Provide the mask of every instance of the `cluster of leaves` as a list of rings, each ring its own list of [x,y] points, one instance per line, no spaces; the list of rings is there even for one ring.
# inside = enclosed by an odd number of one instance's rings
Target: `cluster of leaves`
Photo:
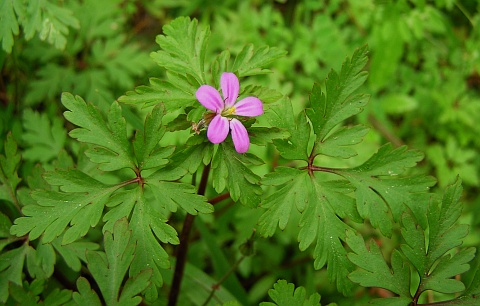
[[[103,171],[114,171],[127,168],[131,169],[132,179],[115,184],[106,184],[77,169],[58,170],[46,173],[43,177],[53,189],[38,190],[31,194],[36,204],[28,204],[22,209],[23,217],[17,218],[11,229],[11,233],[20,237],[28,233],[30,241],[40,237],[43,244],[51,243],[61,235],[60,245],[68,245],[85,236],[91,227],[95,227],[103,219],[103,232],[112,231],[116,221],[127,217],[130,221],[130,229],[138,247],[132,260],[128,265],[130,275],[135,276],[147,269],[153,270],[151,282],[155,285],[149,287],[146,294],[151,301],[158,297],[157,288],[162,285],[162,277],[159,268],[169,268],[168,256],[159,242],[177,244],[178,240],[176,231],[166,223],[168,211],[176,212],[178,206],[191,214],[212,212],[213,208],[204,197],[196,195],[193,185],[175,182],[186,172],[180,169],[162,170],[174,148],[168,147],[162,148],[156,147],[166,131],[162,124],[164,109],[160,104],[146,117],[144,129],[135,135],[135,140],[132,144],[128,139],[125,119],[121,115],[121,108],[115,101],[112,105],[105,121],[96,107],[79,98],[67,93],[62,96],[62,102],[69,111],[64,116],[71,122],[80,127],[71,131],[70,135],[79,141],[94,145],[84,153]],[[131,184],[137,187],[126,190],[120,189]],[[105,207],[111,207],[107,213],[103,213]],[[150,170],[150,174],[146,175],[141,172]]]
[[[19,34],[18,24],[22,25],[25,40],[29,41],[26,45],[19,44],[18,49],[12,56],[29,65],[18,67],[6,64],[6,68],[13,75],[20,70],[22,74],[32,75],[32,80],[28,82],[23,103],[30,106],[35,106],[42,103],[57,103],[62,91],[73,91],[106,110],[112,101],[121,93],[135,85],[135,79],[143,75],[151,65],[146,54],[139,51],[140,47],[139,42],[131,42],[128,37],[127,15],[123,4],[119,0],[105,1],[67,1],[60,6],[50,1],[16,1],[8,0],[3,2],[1,23],[2,33],[0,39],[5,50],[10,53],[13,45],[13,34]],[[43,40],[54,44],[56,49],[47,44]],[[39,40],[34,37],[35,32],[39,32]],[[36,65],[39,69],[31,71]]]
[[[477,271],[473,270],[467,288],[462,280],[452,278],[469,270],[469,263],[475,256],[476,249],[472,247],[456,250],[462,243],[468,232],[468,226],[464,224],[457,224],[462,211],[462,205],[459,201],[462,191],[461,182],[459,178],[455,183],[447,188],[442,201],[432,199],[428,205],[427,224],[423,227],[411,211],[407,210],[402,216],[401,225],[401,232],[405,243],[401,245],[399,249],[394,250],[391,257],[391,268],[387,265],[377,244],[372,239],[367,250],[362,237],[352,232],[348,232],[346,241],[352,251],[347,257],[360,268],[349,275],[350,279],[366,287],[378,287],[387,289],[399,296],[375,301],[377,303],[393,305],[409,305],[419,302],[422,294],[428,290],[437,292],[457,295],[450,303],[458,305],[472,305],[478,303],[478,299],[475,294],[479,290]],[[412,268],[419,280],[414,294],[411,293],[412,285]]]
[[[422,205],[428,198],[428,190],[435,182],[433,178],[421,176],[399,177],[407,168],[415,166],[423,157],[420,152],[408,150],[404,147],[395,149],[390,145],[383,146],[374,155],[361,165],[353,168],[333,168],[315,165],[315,158],[321,155],[338,158],[349,158],[358,154],[351,146],[360,142],[369,129],[361,125],[337,127],[346,119],[361,112],[368,101],[368,96],[361,94],[353,94],[366,79],[366,72],[362,71],[367,59],[365,46],[355,52],[352,57],[344,62],[340,74],[333,71],[329,74],[323,93],[319,85],[314,85],[310,99],[310,108],[295,117],[290,106],[286,102],[275,109],[271,117],[272,125],[287,129],[293,137],[287,140],[277,140],[273,142],[286,160],[302,160],[308,163],[306,167],[296,168],[278,167],[261,182],[266,186],[279,186],[277,190],[267,197],[260,205],[268,210],[259,219],[260,232],[267,237],[273,235],[277,226],[284,230],[293,210],[297,210],[301,215],[298,238],[300,250],[305,250],[315,241],[314,257],[316,270],[326,265],[331,281],[336,281],[338,289],[347,294],[352,287],[346,276],[354,269],[354,265],[347,259],[343,244],[346,240],[346,233],[351,228],[344,219],[359,222],[367,219],[386,236],[391,236],[394,223],[399,222],[405,206],[413,211],[421,223],[425,224],[426,207]],[[314,146],[310,146],[313,128]]]
[[[0,9],[1,13],[0,18],[2,25],[0,33],[0,40],[2,43],[2,49],[10,53],[14,44],[14,35],[19,35],[21,26],[26,40],[30,40],[38,33],[40,39],[45,40],[59,49],[65,48],[69,32],[69,28],[79,29],[79,20],[73,16],[73,12],[69,8],[64,8],[48,0],[38,1],[23,1],[7,0],[2,2]]]
[[[295,106],[303,103],[304,92],[311,88],[311,80],[322,80],[329,72],[330,67],[337,69],[347,50],[368,43],[371,54],[369,65],[370,77],[366,85],[371,96],[371,104],[366,108],[368,116],[360,116],[359,120],[376,127],[378,135],[397,145],[409,144],[425,152],[428,156],[425,165],[437,178],[442,189],[453,180],[458,173],[462,176],[469,192],[478,194],[480,166],[471,153],[479,150],[478,127],[475,123],[479,109],[478,71],[479,59],[476,51],[480,47],[478,27],[479,11],[478,3],[455,1],[411,1],[355,2],[344,0],[325,2],[306,0],[272,6],[259,6],[254,8],[246,3],[239,4],[234,13],[221,11],[211,17],[212,26],[218,28],[222,38],[220,42],[234,47],[250,42],[277,45],[289,51],[290,57],[276,63],[274,68],[280,72],[272,83],[282,88],[282,92],[290,94]]]
[[[178,111],[177,117],[173,122],[182,124],[173,124],[170,130],[182,130],[189,129],[200,121],[206,110],[196,101],[195,93],[199,86],[206,83],[206,56],[205,51],[210,32],[208,27],[202,30],[198,30],[198,22],[185,17],[179,17],[164,28],[165,35],[157,36],[157,42],[162,50],[151,54],[152,59],[159,65],[167,70],[167,80],[161,80],[157,78],[150,78],[150,86],[141,86],[119,98],[119,102],[147,106],[163,101],[167,111]],[[233,201],[239,200],[244,205],[256,207],[260,201],[261,189],[259,185],[260,177],[252,172],[245,164],[258,164],[263,162],[258,158],[250,154],[239,156],[233,149],[231,142],[223,142],[214,155],[213,148],[202,131],[202,139],[200,144],[198,135],[193,135],[187,142],[187,146],[177,150],[172,159],[191,173],[195,173],[202,162],[206,165],[212,163],[213,186],[218,194],[227,188]],[[215,87],[219,87],[220,74],[225,71],[231,71],[237,74],[240,78],[269,73],[264,67],[280,57],[284,56],[285,52],[276,48],[261,47],[256,49],[248,44],[235,58],[232,65],[230,61],[230,51],[223,51],[211,64],[211,75]],[[241,91],[239,95],[255,95],[264,102],[275,102],[282,96],[277,92],[261,86],[248,86]],[[264,144],[274,138],[287,136],[278,129],[252,128],[252,142],[259,144]]]
[[[277,228],[286,231],[272,239],[290,235],[288,226],[292,227],[299,249],[313,255],[315,271],[325,268],[329,278],[344,295],[352,294],[356,283],[364,287],[382,287],[399,296],[372,302],[404,305],[421,303],[427,291],[459,295],[448,302],[459,304],[475,304],[480,285],[476,266],[466,276],[465,282],[452,278],[467,271],[475,253],[475,248],[459,249],[469,230],[458,223],[462,208],[459,199],[462,190],[459,181],[447,189],[441,203],[428,189],[436,183],[432,177],[413,174],[411,170],[424,156],[418,151],[386,144],[369,158],[357,149],[369,130],[354,120],[367,106],[370,96],[357,92],[366,80],[367,47],[358,48],[337,70],[331,70],[323,84],[314,84],[308,105],[300,107],[275,90],[263,85],[244,84],[250,80],[262,80],[272,64],[287,53],[281,49],[247,44],[242,48],[221,51],[213,58],[208,52],[210,29],[187,17],[180,17],[167,24],[156,40],[161,50],[151,53],[153,61],[166,70],[165,77],[151,78],[149,84],[128,92],[117,100],[121,103],[150,108],[141,124],[134,124],[127,107],[115,102],[102,105],[90,91],[77,90],[95,103],[87,103],[79,96],[63,93],[64,118],[75,127],[69,134],[76,142],[69,147],[61,120],[25,110],[22,139],[27,145],[22,158],[45,165],[30,168],[32,175],[22,183],[18,173],[22,159],[12,135],[8,134],[0,160],[0,198],[3,212],[0,216],[0,302],[77,304],[138,305],[144,298],[153,304],[163,299],[160,288],[170,284],[170,245],[179,244],[175,221],[185,215],[212,214],[213,204],[227,198],[229,203],[240,204],[229,208],[232,214],[250,214],[237,225],[248,236],[248,226],[255,226],[263,237],[273,237]],[[86,69],[91,77],[79,76],[79,89],[91,83],[92,78],[133,87],[133,76],[147,66],[142,55],[133,56],[134,49],[119,47],[126,39],[108,26],[115,21],[121,23],[119,2],[73,1],[70,5],[76,12],[88,5],[94,12],[77,15],[81,29],[79,43],[66,43],[67,54],[77,57],[83,44],[90,45],[95,58],[105,62],[103,71]],[[207,141],[203,123],[208,114],[194,96],[199,85],[210,84],[219,89],[220,74],[225,71],[234,72],[242,81],[240,96],[256,95],[265,103],[265,116],[245,121],[253,146],[248,154],[236,154],[230,139],[216,146]],[[202,284],[197,293],[183,292],[184,298],[200,304],[209,295],[215,295],[218,303],[250,302],[237,278],[233,276],[222,286],[198,269],[205,255],[189,258],[186,269],[186,287]],[[305,289],[280,280],[268,294],[277,305],[318,305],[321,296],[315,293],[307,299]],[[366,247],[357,227],[367,222],[384,237],[393,237],[400,225],[403,243],[386,262],[375,242]],[[218,277],[229,271],[229,259],[217,244],[223,237],[213,235],[200,219],[196,228],[215,261],[212,265]],[[66,82],[77,83],[75,78],[58,79],[59,70],[39,71],[46,76],[31,88],[44,88],[46,84],[59,84],[54,91],[62,90]],[[69,278],[76,280],[76,288],[65,288],[51,281],[60,264],[70,271]],[[266,156],[279,154],[279,166],[265,168],[261,151]],[[361,165],[332,167],[330,163],[345,163],[357,157],[362,159]],[[197,174],[203,171],[200,185],[208,183],[206,196],[196,188]],[[301,58],[299,50],[291,55],[306,66],[319,58]],[[30,97],[44,101],[49,93],[32,89]],[[222,215],[207,215],[203,221],[218,223],[221,229]],[[313,23],[320,29],[333,20],[318,17]],[[103,50],[121,52],[122,57],[103,57]],[[21,23],[24,8],[20,5],[13,10]],[[375,87],[384,88],[383,79],[375,75]],[[80,271],[86,266],[91,276],[88,281]],[[96,83],[95,91],[107,91],[108,87]],[[170,145],[175,135],[182,135],[174,147]],[[112,90],[103,101],[114,100]],[[373,65],[373,74],[384,70]],[[338,56],[341,45],[330,56]],[[375,52],[372,63],[380,63]],[[16,2],[6,0],[9,8]],[[49,61],[57,55],[43,57]],[[29,282],[23,271],[34,281]]]
[[[6,180],[10,202],[16,205],[17,214],[21,208],[21,216],[15,219],[15,224],[5,226],[10,228],[5,245],[17,241],[19,237],[28,242],[39,239],[35,250],[37,242],[24,244],[18,248],[13,248],[2,255],[7,265],[2,267],[4,284],[0,297],[3,302],[7,301],[9,288],[22,285],[21,275],[26,257],[29,276],[48,279],[52,276],[56,251],[73,271],[80,271],[79,259],[86,262],[102,293],[103,300],[108,304],[113,304],[132,297],[141,291],[147,300],[154,301],[158,298],[158,289],[164,283],[160,269],[170,268],[168,256],[161,243],[178,244],[176,230],[166,223],[168,216],[180,207],[189,214],[210,213],[214,210],[202,195],[197,195],[194,186],[177,181],[190,171],[196,172],[201,163],[213,152],[213,146],[207,142],[205,136],[199,145],[182,147],[173,157],[174,147],[158,145],[167,130],[162,121],[165,111],[164,104],[157,104],[146,117],[143,128],[135,133],[133,143],[129,139],[126,119],[122,116],[122,109],[116,101],[111,105],[105,118],[97,107],[72,94],[64,93],[61,100],[67,111],[64,115],[67,120],[78,127],[69,133],[71,137],[89,146],[83,151],[90,163],[94,164],[103,173],[97,178],[90,174],[91,169],[74,166],[68,157],[61,167],[44,173],[40,168],[35,179],[42,182],[42,186],[33,182],[29,189],[34,190],[30,195],[26,189],[22,199],[15,195],[19,180],[13,180],[21,157],[16,154],[16,145],[11,136],[5,145],[9,161],[5,163]],[[248,159],[238,159],[229,145],[214,156],[214,173],[218,173],[216,188],[222,191],[228,183],[235,182],[235,186],[230,186],[232,198],[253,206],[247,193],[243,192],[242,187],[256,190],[258,196],[261,192],[259,178],[242,163]],[[65,141],[62,128],[55,121],[51,122],[43,116],[33,112],[26,112],[24,140],[35,148],[44,145],[49,152],[44,156],[37,150],[27,151],[25,156],[42,161],[49,160],[60,151]],[[262,48],[254,50],[249,45],[238,58],[237,65],[245,76],[267,72],[261,69],[284,52]],[[111,261],[120,255],[109,255],[110,234],[118,220],[124,220],[123,229],[128,219],[132,240],[136,246],[117,251],[126,259],[118,264],[118,271],[110,267]],[[187,18],[179,18],[164,29],[167,34],[171,28],[171,36],[159,36],[159,41],[170,41],[173,37],[188,38],[195,37],[197,23]],[[105,258],[99,253],[89,253],[84,250],[96,249],[98,245],[85,243],[80,240],[99,225],[105,237],[105,250],[108,266],[101,262]],[[86,280],[80,277],[77,283],[79,295],[73,294],[74,301],[78,303],[85,298],[97,303],[99,298],[90,292],[90,286]],[[119,296],[119,289],[126,271],[140,283],[133,288],[128,287],[131,281],[127,281],[122,288],[129,294]],[[232,173],[242,171],[249,173],[257,182],[253,185],[245,178],[243,182],[234,180]],[[101,278],[112,269],[119,275],[107,276],[117,278],[119,282],[115,286],[105,285],[107,280]],[[195,44],[186,49],[183,41],[172,49],[164,48],[177,56],[179,51],[195,49]],[[207,148],[206,155],[191,159],[190,148]],[[102,181],[109,172],[118,177],[128,178],[115,183],[107,183]],[[174,162],[186,154],[191,163],[177,162],[167,164],[170,157]],[[35,265],[29,263],[29,249],[36,254]],[[41,132],[32,128],[32,122],[37,122],[36,126],[45,127]],[[119,238],[120,244],[128,245],[129,237]],[[200,65],[184,66],[201,71]],[[269,132],[263,130],[264,139],[268,139]],[[120,230],[119,236],[130,236]],[[248,90],[266,91],[257,87]],[[199,83],[201,74],[196,74]],[[190,54],[182,60],[189,60]],[[166,100],[166,107],[172,107]],[[258,159],[248,157],[257,163]],[[193,100],[193,92],[188,99]],[[73,292],[62,292],[67,295]]]

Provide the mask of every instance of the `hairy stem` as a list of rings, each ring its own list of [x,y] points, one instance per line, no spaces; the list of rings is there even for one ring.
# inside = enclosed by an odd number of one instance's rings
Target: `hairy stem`
[[[185,266],[186,262],[189,242],[189,236],[194,222],[195,216],[188,213],[185,218],[182,230],[180,237],[180,242],[176,251],[176,261],[174,274],[169,296],[168,306],[175,306],[177,302],[180,291]],[[197,193],[204,196],[207,184],[210,168],[210,164],[208,164],[203,170]]]

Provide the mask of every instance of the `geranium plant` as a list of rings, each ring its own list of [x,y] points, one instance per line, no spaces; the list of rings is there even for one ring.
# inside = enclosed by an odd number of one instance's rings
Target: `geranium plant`
[[[236,273],[239,269],[247,270],[262,246],[281,238],[288,241],[306,255],[309,272],[323,271],[339,293],[350,298],[361,287],[384,288],[390,293],[370,302],[379,305],[421,305],[429,293],[439,294],[442,305],[476,305],[480,288],[475,248],[461,246],[469,227],[460,223],[462,181],[459,177],[439,195],[429,192],[436,180],[413,169],[425,157],[420,151],[390,144],[383,145],[371,156],[357,150],[370,128],[355,120],[368,104],[370,98],[362,86],[367,79],[368,46],[360,46],[347,57],[338,71],[332,69],[325,80],[315,80],[304,105],[295,105],[276,88],[269,88],[264,80],[277,72],[269,70],[269,65],[288,54],[276,47],[246,45],[237,52],[226,50],[213,53],[207,49],[211,29],[199,26],[196,19],[181,16],[166,25],[156,40],[160,48],[150,56],[163,70],[164,76],[151,78],[148,85],[139,86],[121,96],[104,111],[91,102],[67,92],[60,96],[73,145],[66,150],[59,150],[56,163],[48,169],[35,167],[22,186],[17,171],[23,159],[11,132],[6,138],[0,161],[0,200],[12,213],[0,213],[0,302],[8,304],[117,305],[159,304],[230,305],[249,304],[250,300]],[[280,278],[268,292],[270,301],[260,305],[319,305],[321,296]],[[225,255],[209,228],[226,221],[222,216],[232,214],[225,228],[238,226],[232,220],[241,218],[242,227],[231,258]],[[388,256],[364,228],[385,239],[400,237]],[[128,120],[128,114],[145,111],[143,123],[134,127]],[[62,286],[62,277],[74,283],[74,288]],[[207,259],[212,263],[203,271],[199,268]],[[11,50],[12,40],[4,39],[5,48]],[[345,162],[356,157],[354,166]],[[272,250],[267,256],[276,257]]]

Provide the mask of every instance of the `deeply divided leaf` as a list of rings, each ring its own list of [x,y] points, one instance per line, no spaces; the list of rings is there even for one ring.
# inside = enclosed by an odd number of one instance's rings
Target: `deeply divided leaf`
[[[86,103],[80,96],[75,97],[69,93],[62,94],[62,104],[69,110],[64,113],[65,118],[74,124],[80,127],[71,131],[70,136],[82,142],[96,145],[86,152],[92,162],[98,163],[102,170],[111,171],[126,168],[135,168],[135,159],[132,147],[130,142],[127,138],[125,120],[122,116],[122,112],[120,106],[115,101],[111,106],[106,122],[98,109],[90,103]]]
[[[400,252],[394,250],[391,260],[391,269],[387,264],[378,246],[375,241],[371,240],[367,248],[362,237],[350,231],[347,234],[346,242],[353,252],[348,254],[348,259],[360,268],[353,272],[348,276],[352,281],[366,287],[380,287],[391,291],[404,298],[411,298],[410,289],[410,270],[407,262]]]
[[[353,265],[346,259],[346,252],[342,244],[345,239],[345,231],[350,228],[340,219],[347,216],[357,221],[359,218],[354,205],[354,200],[345,194],[352,191],[343,182],[335,181],[317,182],[315,178],[310,177],[307,171],[282,167],[278,167],[274,173],[267,175],[262,184],[269,185],[278,185],[279,189],[262,201],[261,207],[268,208],[259,219],[260,232],[265,236],[273,235],[278,225],[281,230],[285,228],[294,208],[302,215],[299,225],[301,229],[298,237],[300,251],[306,249],[315,242],[314,256],[315,260],[314,267],[320,270],[326,263],[330,280],[337,282],[337,288],[345,293],[349,292],[352,284],[346,279],[346,275],[353,269]]]
[[[402,235],[407,243],[401,246],[401,248],[405,255],[414,265],[420,277],[419,293],[428,289],[444,293],[454,293],[459,292],[465,289],[464,284],[459,280],[452,278],[456,275],[463,273],[469,269],[469,262],[475,257],[475,248],[467,248],[459,251],[452,254],[452,250],[460,246],[468,233],[468,226],[463,224],[457,224],[462,210],[462,206],[459,200],[462,191],[461,182],[459,179],[452,185],[446,189],[441,205],[438,201],[432,200],[429,205],[428,212],[428,232],[415,225],[416,221],[414,217],[410,214],[405,214],[402,221],[403,226]]]
[[[212,160],[212,166],[213,186],[217,192],[221,192],[226,188],[229,190],[231,198],[235,201],[240,200],[241,203],[250,207],[256,207],[260,202],[260,196],[262,192],[261,188],[259,185],[260,177],[253,173],[246,165],[252,163],[259,163],[259,160],[248,154],[244,155],[240,155],[234,150],[232,145],[224,142],[218,148]]]
[[[404,204],[414,212],[422,226],[426,226],[426,217],[427,206],[420,203],[426,203],[430,195],[427,193],[430,187],[434,185],[435,181],[433,178],[424,176],[400,177],[398,175],[406,171],[407,168],[415,166],[424,156],[418,151],[410,151],[403,147],[395,149],[390,144],[380,147],[377,153],[364,163],[357,167],[349,169],[337,169],[333,171],[345,178],[356,188],[355,192],[358,211],[363,218],[369,218],[373,226],[380,229],[384,235],[390,236],[392,232],[392,222],[389,216],[391,213],[395,222],[400,221],[401,215],[404,210]]]
[[[208,27],[202,30],[197,29],[199,22],[195,19],[191,20],[187,17],[182,17],[174,20],[162,28],[165,35],[161,35],[157,36],[156,41],[159,45],[161,50],[151,54],[152,59],[160,66],[170,71],[183,75],[189,74],[200,84],[206,84],[204,69],[206,47],[210,34],[210,30]]]
[[[316,306],[320,305],[320,295],[317,293],[312,294],[307,300],[306,291],[304,287],[297,287],[296,289],[294,283],[289,283],[285,280],[278,280],[273,286],[275,287],[269,290],[268,294],[275,303],[268,302],[264,302],[260,303],[260,306],[270,306],[277,305],[281,306],[285,305],[298,306]]]
[[[87,252],[88,267],[101,291],[106,305],[138,305],[142,299],[137,295],[149,285],[149,279],[153,273],[150,269],[142,272],[135,276],[135,283],[132,278],[127,281],[121,290],[124,277],[128,270],[134,258],[136,246],[134,241],[132,241],[132,234],[128,227],[128,223],[125,218],[115,223],[113,233],[106,232],[104,236],[104,243],[105,253],[101,252]]]
[[[320,85],[315,84],[310,97],[311,109],[307,109],[307,114],[312,123],[314,131],[316,135],[317,145],[321,146],[332,129],[344,120],[362,111],[364,106],[368,103],[368,96],[362,94],[352,95],[353,92],[364,83],[367,77],[367,73],[362,70],[367,62],[367,45],[356,50],[350,59],[347,58],[342,67],[340,74],[332,70],[326,79],[325,92],[322,92]]]
[[[379,300],[377,304],[408,305],[413,299],[416,303],[426,290],[431,290],[443,293],[457,293],[465,290],[465,285],[457,276],[465,272],[470,268],[469,263],[475,256],[475,248],[470,248],[457,249],[462,243],[468,232],[468,226],[457,224],[462,208],[459,200],[462,189],[459,178],[455,183],[447,188],[441,203],[433,198],[428,205],[428,222],[425,229],[420,225],[411,210],[407,210],[402,217],[402,227],[401,232],[405,242],[400,248],[393,251],[391,262],[391,268],[387,265],[376,243],[372,240],[367,249],[361,237],[352,233],[348,233],[347,242],[352,251],[347,257],[360,268],[349,275],[349,279],[366,287],[379,287],[387,289],[399,295],[395,300],[395,304],[387,299]],[[477,298],[466,291],[465,295],[457,297],[447,303],[462,305],[474,305]],[[416,272],[420,281],[410,284],[410,267]],[[417,282],[415,296],[410,295],[410,287]]]
[[[177,244],[179,243],[176,232],[173,228],[166,223],[166,218],[158,211],[153,202],[147,201],[139,189],[136,194],[135,202],[129,205],[134,206],[130,221],[130,229],[132,233],[132,239],[135,239],[137,244],[135,257],[134,257],[129,269],[129,275],[134,276],[139,275],[144,269],[152,269],[151,285],[145,291],[145,295],[146,299],[152,301],[158,298],[158,288],[163,285],[163,278],[160,269],[168,269],[170,266],[168,255],[159,242]]]
[[[17,18],[15,14],[14,5],[17,1],[13,0],[6,0],[1,2],[0,9],[0,19],[1,23],[0,30],[0,40],[2,43],[2,47],[6,52],[10,53],[14,44],[14,35],[19,35],[19,26]]]
[[[134,144],[134,149],[137,162],[140,169],[144,170],[158,167],[164,165],[168,162],[167,158],[173,153],[174,147],[159,147],[158,144],[164,135],[166,130],[162,123],[162,120],[164,112],[164,108],[162,104],[159,104],[146,117],[143,131],[137,132]]]
[[[17,145],[11,133],[9,133],[6,138],[4,146],[5,154],[0,154],[0,199],[8,201],[12,203],[17,203],[16,191],[17,187],[21,180],[17,174],[17,170],[20,164],[21,157],[17,149]]]
[[[279,128],[289,133],[291,138],[285,139],[275,139],[273,142],[280,153],[285,159],[296,160],[308,160],[308,155],[307,151],[309,142],[311,129],[304,112],[302,112],[295,116],[291,102],[288,100],[282,100],[278,103],[271,106],[270,111],[266,116],[271,126]]]
[[[167,72],[168,80],[163,80],[156,78],[150,78],[148,86],[144,85],[136,87],[134,91],[129,91],[118,99],[122,103],[134,104],[144,106],[152,106],[160,103],[164,103],[167,110],[176,110],[182,107],[186,107],[191,105],[196,101],[195,92],[197,88],[186,81],[186,80],[179,77],[174,78],[175,74],[168,74]]]
[[[245,46],[242,50],[236,57],[232,69],[233,72],[238,72],[238,76],[241,77],[269,73],[270,71],[262,68],[270,64],[276,60],[286,55],[287,52],[278,48],[265,46],[255,49],[253,45],[250,44]]]
[[[60,186],[60,191],[50,190],[37,190],[32,195],[38,204],[26,205],[22,211],[24,216],[17,219],[11,229],[11,233],[21,237],[29,232],[30,239],[34,240],[43,234],[43,238],[44,242],[50,242],[60,235],[65,231],[62,243],[66,244],[72,242],[85,235],[91,227],[94,227],[100,220],[105,205],[108,201],[111,195],[119,187],[106,185],[77,170],[63,171],[58,170],[57,172],[50,172],[45,177],[50,184],[56,186]]]
[[[13,249],[3,253],[0,256],[0,302],[5,303],[7,299],[9,294],[8,290],[11,283],[18,285],[22,285],[22,273],[24,265],[25,258],[27,254],[28,250],[28,245],[24,244],[18,248]]]
[[[148,188],[155,197],[157,205],[173,212],[177,211],[178,206],[190,214],[195,215],[198,213],[213,213],[213,206],[207,202],[206,198],[200,195],[196,194],[196,190],[192,185],[183,183],[163,181],[158,179],[154,175],[146,179],[146,188]]]
[[[25,131],[22,137],[23,141],[29,146],[24,152],[24,159],[43,162],[48,161],[59,155],[59,153],[64,147],[66,139],[66,132],[63,126],[63,121],[58,118],[49,119],[47,114],[41,114],[28,109],[23,113],[23,124]]]

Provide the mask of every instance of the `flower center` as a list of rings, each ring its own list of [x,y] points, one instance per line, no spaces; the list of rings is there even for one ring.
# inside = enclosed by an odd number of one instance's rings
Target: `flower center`
[[[236,109],[233,105],[232,107],[227,108],[223,110],[222,111],[221,116],[226,117],[231,115],[235,115]]]

